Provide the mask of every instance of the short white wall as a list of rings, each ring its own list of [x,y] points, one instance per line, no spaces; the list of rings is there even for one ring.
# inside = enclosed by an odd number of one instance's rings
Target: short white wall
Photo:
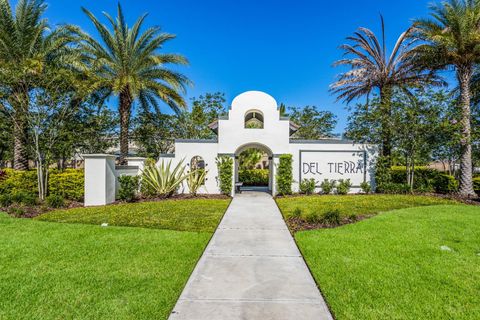
[[[84,205],[87,206],[105,205],[115,201],[115,182],[116,178],[115,169],[115,155],[99,154],[91,154],[89,155],[83,155],[85,162],[85,188]]]

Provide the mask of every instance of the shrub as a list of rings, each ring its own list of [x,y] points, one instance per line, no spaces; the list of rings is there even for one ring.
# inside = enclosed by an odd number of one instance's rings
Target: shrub
[[[10,169],[4,169],[4,177],[0,181],[0,194],[13,194],[18,192],[23,193],[35,194],[38,192],[37,175],[36,170],[32,170],[22,171]]]
[[[244,185],[249,186],[264,186],[268,185],[269,181],[269,170],[267,169],[251,169],[249,170],[239,170],[238,175],[239,173],[239,181],[243,182]]]
[[[64,197],[60,195],[50,195],[46,197],[46,203],[48,207],[53,208],[61,208],[65,206],[65,204]]]
[[[12,194],[11,197],[13,203],[26,205],[27,206],[33,206],[37,204],[37,196],[33,194],[22,191],[19,191]]]
[[[309,195],[315,193],[316,183],[315,179],[311,178],[312,179],[303,179],[300,183],[299,187],[300,191],[300,193]]]
[[[292,215],[292,217],[297,218],[301,217],[302,213],[302,209],[298,207],[297,207],[293,210]]]
[[[360,186],[362,190],[365,194],[369,194],[371,191],[371,185],[367,182],[365,181],[361,183]]]
[[[221,193],[227,195],[231,195],[232,191],[233,179],[233,158],[226,156],[220,156],[222,157],[217,157],[216,161],[218,169],[218,176],[219,186]]]
[[[454,193],[458,190],[459,184],[457,180],[456,180],[454,176],[443,173],[438,173],[434,179],[433,184],[434,182],[433,188],[434,186],[435,192],[445,194]]]
[[[336,185],[336,181],[335,180],[331,180],[325,179],[324,180],[320,185],[321,189],[322,189],[322,193],[326,195],[330,194],[332,192]]]
[[[172,161],[170,160],[166,165],[164,160],[161,162],[160,166],[146,166],[142,174],[142,184],[146,184],[153,194],[158,196],[165,197],[170,197],[173,193],[177,191],[180,186],[183,182],[188,176],[185,172],[185,165],[183,165],[183,161],[180,161],[172,170],[171,165]]]
[[[57,195],[61,195],[65,199],[76,201],[83,201],[84,195],[84,171],[76,169],[67,169],[61,172],[53,172],[50,174],[48,190],[49,190],[49,194]]]
[[[307,223],[317,223],[321,221],[321,217],[319,215],[317,211],[311,211],[304,218]]]
[[[338,210],[330,210],[332,211],[328,211],[323,214],[322,217],[321,221],[326,224],[335,226],[340,224],[341,220],[340,211]]]
[[[352,186],[350,179],[339,179],[338,184],[336,190],[337,194],[341,195],[345,195],[349,193]]]
[[[12,196],[9,194],[3,194],[1,195],[0,196],[0,207],[9,207],[13,202]]]
[[[477,177],[473,179],[473,183],[474,189],[475,192],[480,195],[480,177]]]
[[[139,187],[139,177],[137,176],[133,176],[123,175],[119,177],[118,176],[119,186],[118,199],[128,202],[131,202],[135,200]]]
[[[383,192],[384,185],[388,184],[392,182],[390,163],[390,159],[388,157],[380,156],[379,156],[376,163],[375,167],[375,171],[376,191],[379,192]]]
[[[292,172],[292,154],[284,154],[280,156],[276,179],[277,181],[277,193],[280,195],[287,195],[292,194],[293,173]]]
[[[387,194],[405,194],[410,193],[411,190],[409,185],[404,183],[394,183],[390,182],[383,185],[382,188],[381,192]]]
[[[201,186],[205,184],[205,178],[208,172],[204,169],[197,169],[190,172],[190,173],[187,178],[187,183],[189,190],[190,194],[194,195],[195,196],[197,194],[198,190]]]
[[[21,217],[25,215],[26,213],[25,209],[21,207],[11,207],[6,211],[11,215],[12,215],[16,217]]]

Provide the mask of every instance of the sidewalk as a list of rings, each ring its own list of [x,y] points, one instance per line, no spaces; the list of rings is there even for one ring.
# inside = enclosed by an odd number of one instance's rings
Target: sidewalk
[[[332,319],[327,307],[289,232],[273,199],[269,194],[260,192],[246,192],[235,196],[221,223],[191,276],[169,319],[210,320],[223,320],[248,319],[275,320]]]

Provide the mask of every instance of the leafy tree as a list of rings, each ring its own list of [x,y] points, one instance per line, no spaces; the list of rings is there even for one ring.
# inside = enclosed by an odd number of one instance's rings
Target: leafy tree
[[[118,10],[116,20],[109,15],[104,13],[110,24],[110,28],[100,22],[91,12],[84,8],[81,8],[94,25],[101,38],[101,43],[84,32],[80,33],[82,39],[81,46],[83,57],[96,83],[95,88],[105,93],[106,96],[118,95],[119,99],[118,107],[120,118],[120,158],[122,162],[128,154],[130,119],[133,104],[137,99],[142,109],[146,112],[152,108],[158,113],[160,113],[159,101],[164,101],[174,112],[179,112],[187,105],[181,95],[186,91],[186,87],[190,82],[185,76],[168,68],[169,65],[184,65],[188,62],[183,56],[176,54],[166,54],[158,52],[166,42],[174,38],[173,34],[161,33],[159,27],[149,27],[142,33],[141,31],[146,15],[141,16],[131,28],[127,25],[120,4]]]
[[[178,130],[180,123],[178,116],[165,114],[153,114],[149,112],[140,112],[134,120],[134,129],[133,133],[134,139],[139,148],[139,154],[146,157],[153,158],[158,158],[159,154],[173,152],[174,143],[174,139],[177,138],[176,134],[182,135]]]
[[[38,78],[48,70],[59,70],[67,65],[76,58],[75,48],[71,45],[75,40],[70,27],[66,26],[52,29],[43,15],[47,7],[43,0],[19,0],[14,11],[11,7],[8,0],[0,0],[0,77],[1,95],[7,99],[7,103],[11,108],[10,116],[12,120],[14,142],[14,168],[20,170],[28,169],[27,141],[27,116],[30,92],[35,89]]]
[[[12,144],[12,140],[13,142],[11,119],[8,114],[4,109],[0,107],[0,167],[6,166],[6,161],[11,158]]]
[[[381,106],[379,110],[380,118],[381,154],[387,157],[391,156],[392,143],[391,102],[393,93],[395,89],[403,90],[413,86],[419,86],[434,81],[429,73],[419,72],[417,66],[413,63],[414,53],[413,49],[415,44],[409,37],[413,31],[413,26],[400,35],[390,54],[386,50],[385,27],[383,17],[381,18],[382,39],[378,39],[374,32],[366,28],[361,28],[347,39],[350,43],[340,46],[346,57],[336,62],[335,66],[346,66],[351,69],[339,75],[337,81],[331,85],[331,91],[336,94],[339,100],[343,100],[349,103],[356,99],[365,96],[369,97],[372,92],[377,92]]]
[[[465,196],[475,196],[472,180],[471,101],[471,83],[475,65],[480,62],[480,0],[450,0],[431,6],[431,19],[418,19],[414,24],[416,29],[415,36],[425,42],[416,48],[415,52],[418,56],[418,64],[422,67],[437,70],[452,68],[455,72],[460,90],[459,107],[461,111],[461,116],[460,120],[462,137],[460,141],[461,152],[460,167],[460,177],[459,194]]]
[[[248,170],[255,169],[256,164],[261,160],[264,154],[264,152],[258,149],[254,148],[250,148],[245,150],[240,153],[239,158],[240,170]]]
[[[302,108],[293,107],[289,108],[289,113],[291,120],[300,126],[300,128],[293,136],[294,139],[316,140],[318,139],[332,136],[332,132],[334,129],[337,122],[336,117],[334,114],[328,111],[321,111],[313,106],[306,106]]]

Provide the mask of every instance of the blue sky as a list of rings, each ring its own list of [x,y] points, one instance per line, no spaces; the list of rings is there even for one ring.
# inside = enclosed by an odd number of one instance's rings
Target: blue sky
[[[169,0],[122,0],[122,4],[129,24],[133,24],[139,15],[148,12],[147,25],[160,25],[164,31],[176,34],[177,38],[165,46],[165,51],[181,53],[189,59],[191,66],[181,69],[195,84],[188,92],[188,98],[207,92],[224,91],[228,102],[241,92],[249,90],[259,90],[267,92],[288,106],[314,105],[323,110],[329,110],[338,116],[337,132],[343,131],[348,113],[343,103],[339,102],[327,91],[339,70],[332,67],[332,63],[341,57],[340,44],[360,26],[368,27],[376,31],[380,30],[379,13],[383,14],[386,22],[388,42],[392,45],[400,33],[406,29],[413,18],[427,16],[430,1],[418,0],[391,1],[385,0],[351,0],[329,1],[299,0],[295,1],[267,0],[239,0],[235,1],[217,0]],[[105,0],[46,0],[49,5],[47,16],[52,24],[71,23],[78,25],[89,32],[93,32],[91,25],[79,8],[84,6],[99,16],[103,10],[115,15],[117,1]]]

